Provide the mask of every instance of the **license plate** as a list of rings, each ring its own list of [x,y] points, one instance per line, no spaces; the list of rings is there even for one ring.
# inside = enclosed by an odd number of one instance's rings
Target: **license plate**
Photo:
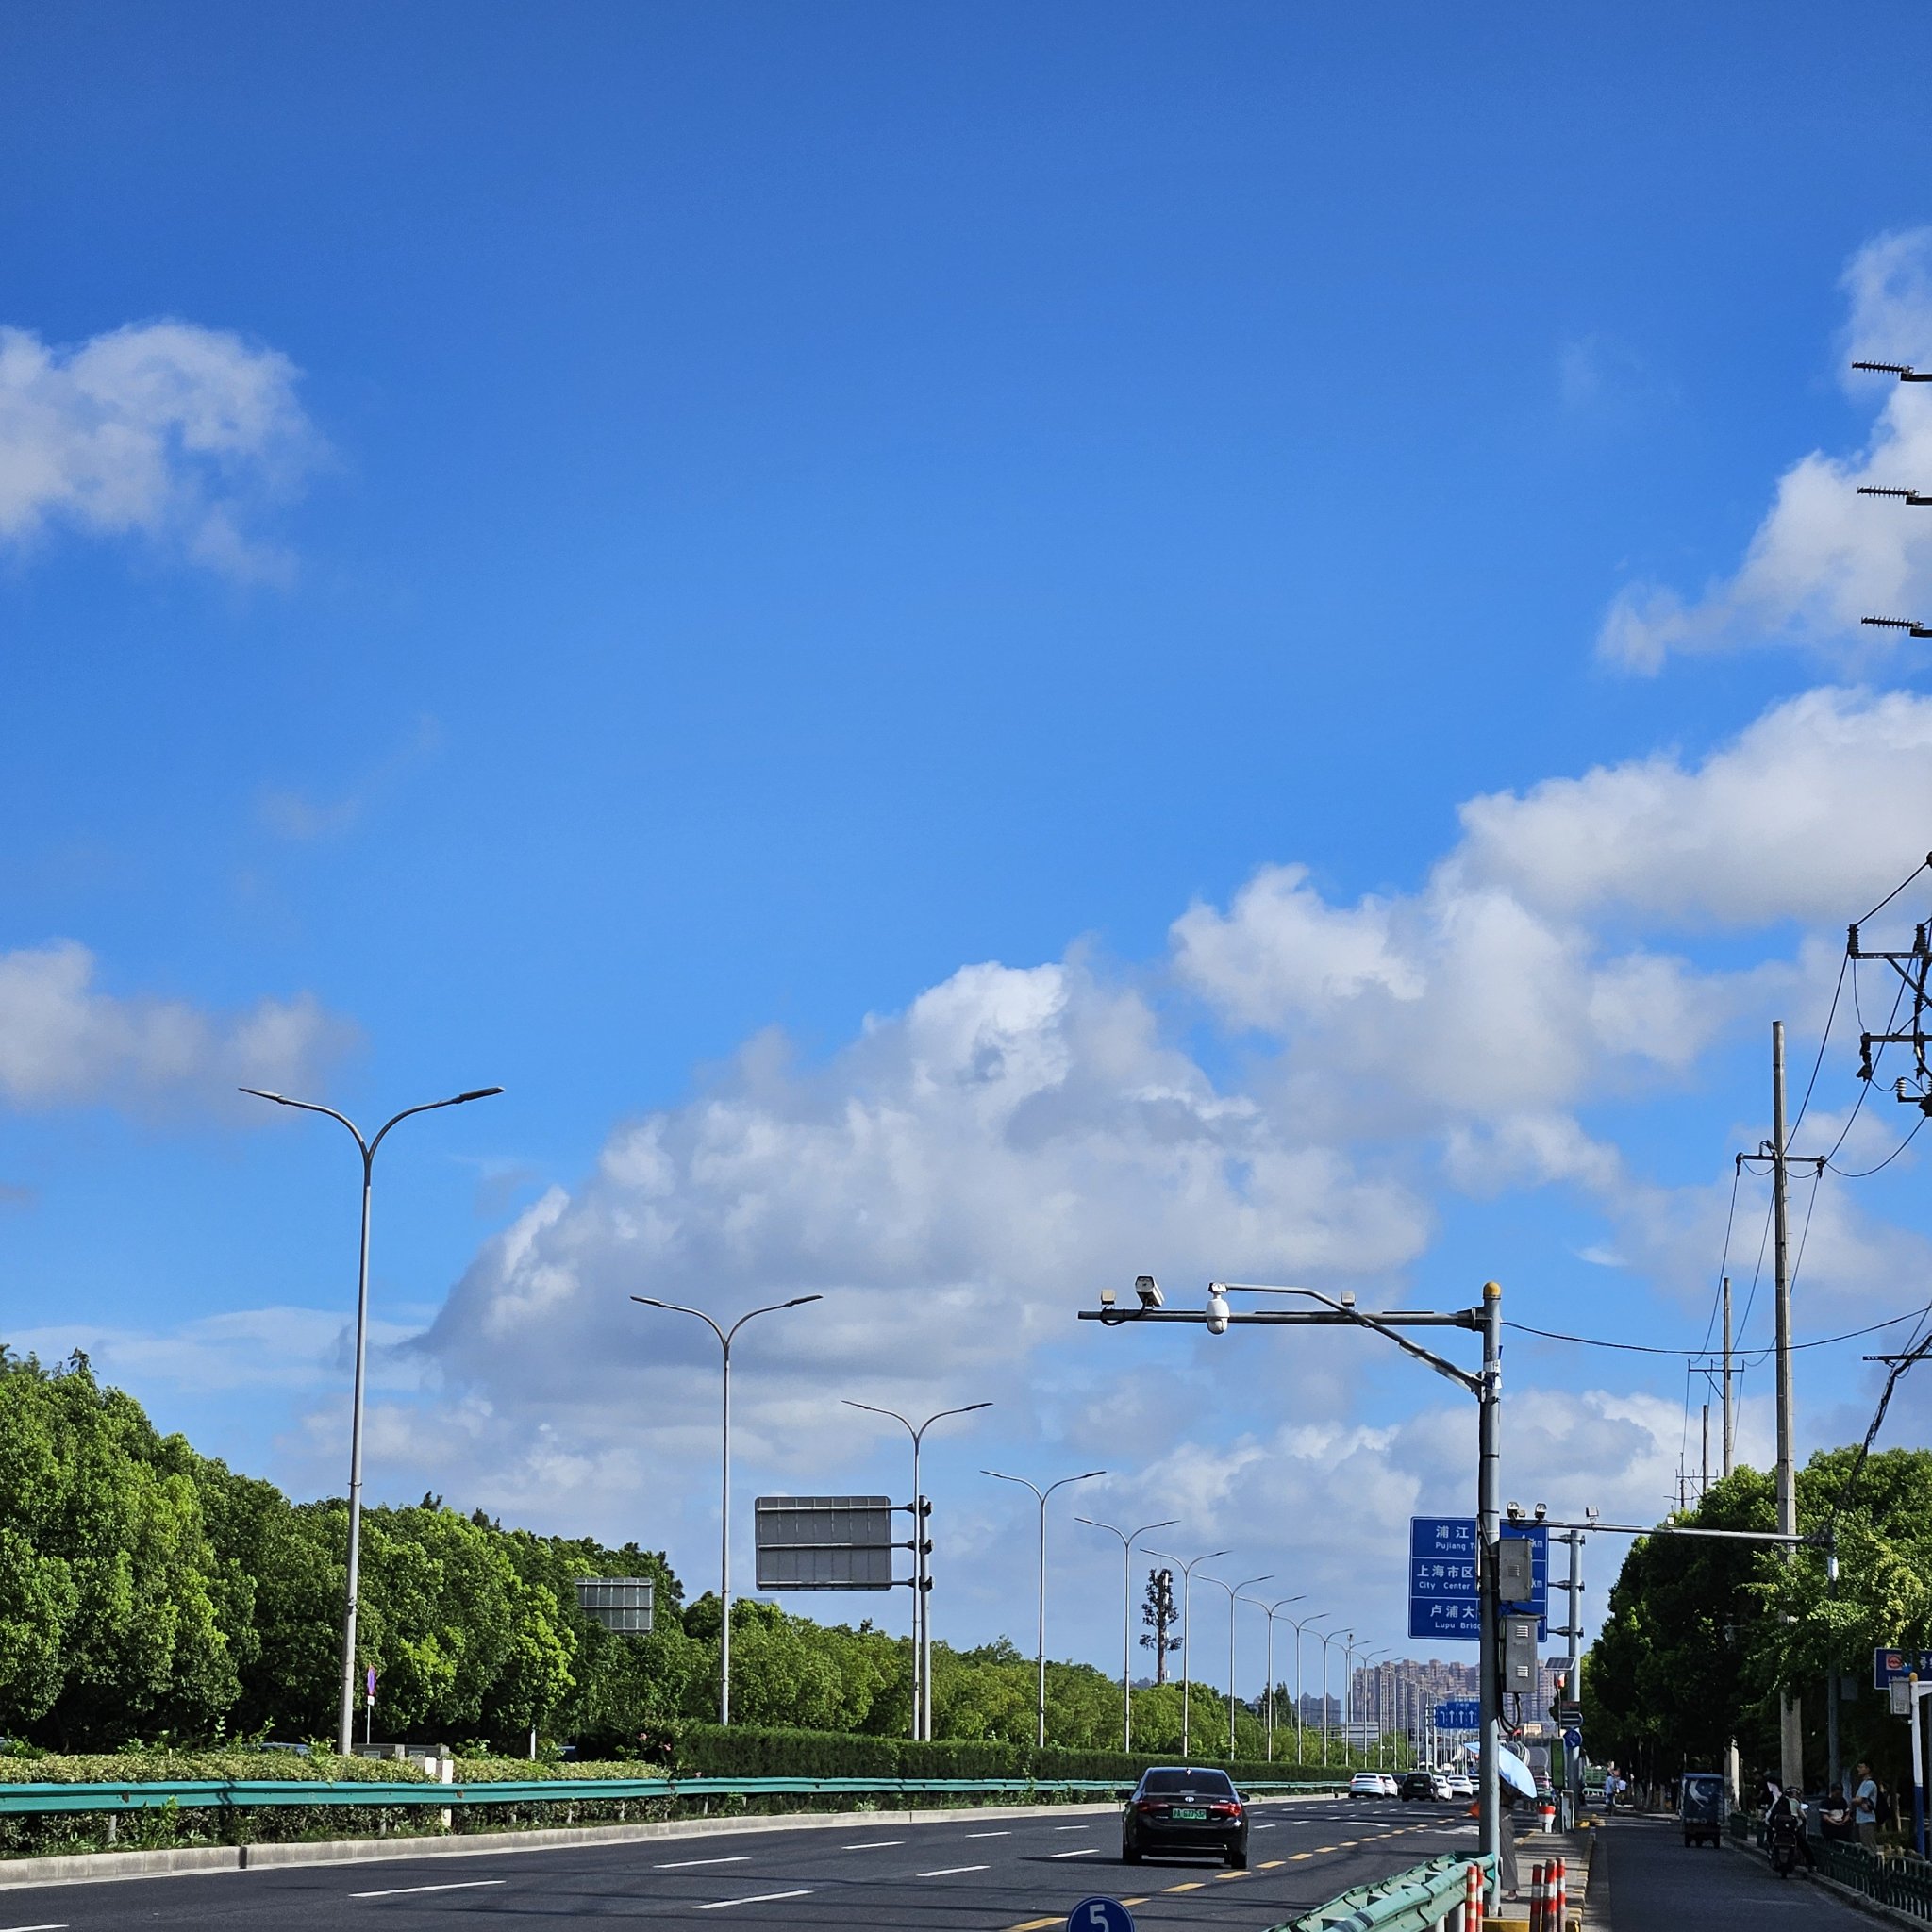
[[[1205,1808],[1176,1807],[1172,1809],[1171,1815],[1176,1822],[1206,1822],[1208,1814]]]

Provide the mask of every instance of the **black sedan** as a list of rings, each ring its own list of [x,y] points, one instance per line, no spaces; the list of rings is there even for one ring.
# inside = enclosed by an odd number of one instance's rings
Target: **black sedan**
[[[1186,1854],[1220,1856],[1229,1867],[1247,1867],[1249,1822],[1246,1807],[1226,1774],[1215,1769],[1168,1767],[1147,1769],[1127,1802],[1123,1821],[1123,1861],[1136,1865],[1147,1855]]]

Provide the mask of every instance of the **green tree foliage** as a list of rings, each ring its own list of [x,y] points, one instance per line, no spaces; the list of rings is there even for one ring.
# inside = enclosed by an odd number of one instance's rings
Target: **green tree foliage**
[[[1838,1448],[1815,1454],[1797,1478],[1799,1529],[1808,1534],[1835,1526],[1840,1575],[1832,1581],[1824,1551],[1808,1547],[1789,1557],[1765,1546],[1666,1536],[1648,1536],[1634,1543],[1609,1596],[1607,1616],[1583,1672],[1586,1726],[1592,1752],[1664,1778],[1684,1768],[1721,1768],[1727,1740],[1736,1737],[1746,1772],[1776,1763],[1779,1700],[1787,1688],[1803,1699],[1808,1771],[1823,1782],[1826,1686],[1834,1671],[1847,1689],[1840,1723],[1842,1761],[1865,1757],[1897,1776],[1904,1764],[1903,1730],[1871,1691],[1871,1653],[1888,1646],[1932,1647],[1932,1453],[1898,1449],[1872,1456],[1850,1484],[1856,1452]],[[1671,1521],[1706,1527],[1771,1529],[1776,1523],[1772,1477],[1740,1469],[1712,1488],[1699,1507]]]

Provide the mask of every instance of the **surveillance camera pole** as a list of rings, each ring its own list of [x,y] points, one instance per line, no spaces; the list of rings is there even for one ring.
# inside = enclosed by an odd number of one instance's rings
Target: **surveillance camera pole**
[[[1459,1310],[1361,1312],[1352,1302],[1307,1288],[1211,1282],[1206,1307],[1198,1312],[1145,1306],[1132,1310],[1118,1306],[1109,1291],[1100,1308],[1078,1310],[1078,1319],[1114,1326],[1141,1323],[1175,1322],[1205,1324],[1217,1335],[1231,1325],[1350,1326],[1371,1329],[1474,1396],[1478,1406],[1478,1474],[1477,1496],[1481,1729],[1479,1803],[1479,1851],[1492,1857],[1500,1854],[1501,1604],[1496,1558],[1500,1529],[1501,1287],[1488,1281],[1479,1307]],[[1401,1330],[1432,1326],[1460,1327],[1480,1334],[1483,1368],[1474,1374],[1410,1341]],[[1319,1303],[1316,1309],[1232,1312],[1226,1297],[1236,1293],[1295,1295]]]

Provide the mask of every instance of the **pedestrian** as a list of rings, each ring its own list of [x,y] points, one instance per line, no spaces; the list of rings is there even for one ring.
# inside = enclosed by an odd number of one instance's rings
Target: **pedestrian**
[[[1857,1783],[1854,1791],[1852,1810],[1858,1840],[1864,1846],[1875,1850],[1877,1843],[1879,1791],[1868,1762],[1860,1761],[1857,1769]]]

